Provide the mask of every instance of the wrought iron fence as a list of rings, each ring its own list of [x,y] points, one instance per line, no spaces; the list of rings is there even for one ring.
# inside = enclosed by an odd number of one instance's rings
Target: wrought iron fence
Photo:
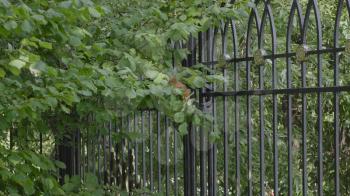
[[[340,142],[345,139],[343,127],[347,118],[346,112],[340,111],[340,107],[345,107],[346,101],[350,88],[344,75],[349,61],[349,40],[340,35],[344,28],[340,26],[342,20],[349,25],[350,1],[333,1],[337,6],[334,16],[332,29],[327,29],[322,23],[318,0],[304,1],[306,8],[304,15],[300,1],[294,0],[289,11],[285,34],[278,31],[274,17],[273,7],[271,1],[256,1],[256,5],[251,9],[243,42],[237,30],[242,27],[233,19],[200,35],[198,45],[198,54],[200,62],[207,65],[215,72],[222,72],[226,79],[223,86],[212,84],[201,92],[204,111],[211,113],[214,118],[212,128],[208,128],[209,132],[221,131],[219,142],[209,142],[209,151],[202,150],[198,167],[200,168],[200,195],[306,195],[310,194],[325,195],[349,195],[349,185],[344,162],[348,162],[345,148],[348,144]],[[201,149],[204,149],[206,134],[202,133],[200,137]],[[323,33],[333,37],[324,42]],[[197,191],[196,186],[189,195],[195,195]],[[285,36],[285,42],[281,42],[281,36]],[[278,14],[284,9],[280,7]],[[332,34],[324,32],[332,30]]]
[[[154,192],[165,193],[168,195],[184,195],[184,179],[182,171],[184,167],[183,162],[184,156],[182,142],[182,138],[171,121],[164,115],[156,111],[141,111],[136,113],[128,114],[112,122],[106,122],[104,127],[94,126],[96,120],[93,115],[89,116],[86,120],[87,128],[81,128],[72,136],[63,140],[56,149],[57,159],[62,161],[66,164],[67,168],[61,171],[60,176],[71,175],[76,175],[80,176],[82,180],[86,180],[88,172],[97,175],[99,182],[121,190],[132,191],[137,191],[142,195],[147,195]]]

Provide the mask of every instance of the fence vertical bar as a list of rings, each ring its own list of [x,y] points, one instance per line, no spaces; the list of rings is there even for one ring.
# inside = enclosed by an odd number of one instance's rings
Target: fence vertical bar
[[[138,163],[139,159],[138,158],[138,146],[139,142],[137,141],[135,141],[134,144],[135,145],[134,148],[134,158],[135,156],[134,163],[134,168],[135,166],[134,173],[134,183],[137,184],[138,184],[138,174],[139,176]],[[133,130],[136,135],[138,131],[138,114],[136,111],[134,114],[134,121]]]
[[[272,118],[273,150],[273,168],[274,178],[273,176],[274,182],[273,191],[269,191],[272,193],[276,196],[278,195],[278,132],[277,128],[278,128],[277,122],[278,124],[277,118],[278,114],[277,113],[277,95],[273,93],[272,98],[272,103],[273,105]],[[274,56],[276,54],[277,48],[277,36],[275,24],[271,6],[270,1],[267,1],[265,5],[265,10],[263,22],[265,22],[267,17],[269,18],[270,28],[272,38],[271,41],[271,47],[272,45],[271,51],[273,58],[271,59],[272,67],[272,79],[271,81],[272,85],[272,89],[276,89],[277,84],[278,80],[276,70],[276,60]],[[264,24],[260,24],[263,26],[260,28],[264,28]]]
[[[41,132],[39,134],[39,144],[40,154],[44,153],[43,152],[43,136]]]
[[[150,189],[153,193],[154,189],[154,185],[153,168],[153,131],[152,122],[153,124],[152,115],[152,111],[149,111],[149,117],[148,115],[149,119],[148,124],[150,138],[149,141],[150,139],[150,144],[149,148],[151,149],[149,151],[150,155],[149,153],[150,169]]]
[[[322,85],[322,54],[319,52],[322,48],[322,28],[320,16],[320,12],[318,6],[317,0],[309,0],[307,7],[305,19],[304,23],[303,34],[304,32],[303,38],[305,41],[306,37],[307,31],[311,12],[313,9],[316,22],[317,44],[317,86],[319,89]],[[323,145],[322,141],[323,137],[322,109],[322,95],[320,91],[318,91],[317,94],[317,114],[318,112],[317,119],[318,141],[318,189],[318,195],[322,196],[323,194]]]
[[[157,152],[158,172],[158,192],[161,192],[162,190],[162,184],[161,165],[162,167],[161,162],[161,116],[160,112],[157,112]]]
[[[186,196],[190,196],[189,185],[190,185],[189,176],[189,161],[188,144],[188,135],[184,135],[183,138],[184,153],[183,155],[184,165],[186,165],[186,167],[183,167],[184,177],[184,195]]]
[[[246,97],[247,109],[247,116],[246,120],[247,124],[247,128],[248,158],[248,194],[249,196],[253,195],[253,191],[252,166],[252,122],[251,101],[251,95],[247,95]],[[249,15],[247,34],[245,47],[245,54],[247,59],[251,54],[251,47],[252,42],[251,38],[252,32],[252,27],[254,20],[256,25],[258,36],[260,32],[260,21],[256,7],[253,7],[251,10],[250,17]],[[252,86],[251,76],[250,71],[251,73],[251,62],[247,60],[246,63],[246,89],[247,91],[251,90]]]
[[[227,111],[228,107],[227,98],[225,95],[223,98],[223,126],[224,148],[224,195],[228,195],[228,161],[229,157],[228,152],[228,137],[229,139],[228,132],[228,116]],[[222,52],[223,58],[226,58],[227,53],[226,48],[227,41],[226,40],[228,25],[229,24],[225,23],[224,28],[221,32],[222,36]],[[223,85],[223,89],[225,93],[227,90],[227,84],[226,80],[227,76],[227,70],[224,66],[223,71],[223,76],[225,79]]]
[[[240,107],[239,102],[239,98],[236,94],[234,97],[234,108],[235,106],[234,113],[234,125],[235,141],[236,149],[235,154],[236,168],[236,172],[235,176],[236,180],[236,187],[235,185],[236,191],[236,196],[237,196],[241,195],[240,190],[240,144],[239,113]],[[234,71],[234,89],[236,92],[239,91],[239,65],[236,61],[236,60],[238,56],[238,48],[237,37],[236,26],[235,22],[232,20],[230,21],[231,25],[231,31],[233,39],[233,55],[234,63],[233,61]]]
[[[211,143],[211,151],[210,149],[211,157],[211,176],[212,190],[211,194],[212,196],[216,196],[217,188],[217,180],[216,172],[217,174],[216,160],[217,162],[216,155],[217,146],[215,143]],[[212,32],[211,30],[209,35],[210,35],[209,39],[210,43],[209,48],[209,54],[208,56],[211,62],[213,62],[215,58],[215,48],[216,38],[218,31],[216,27]],[[213,119],[211,131],[215,131],[216,125],[216,98],[212,96],[211,101],[211,106]],[[215,83],[212,83],[211,88],[212,91],[215,91],[216,87]],[[215,71],[215,67],[214,63],[211,63],[211,67],[210,67],[212,71]]]
[[[200,126],[200,152],[200,194],[201,196],[205,196],[206,194],[206,159],[206,152],[207,152],[205,148],[205,135],[204,131],[203,126]],[[206,49],[205,36],[203,36],[203,32],[200,32],[198,36],[198,41],[199,61],[200,63],[204,61],[205,49]],[[202,110],[203,112],[204,110],[204,99],[203,95],[204,89],[200,89],[199,100],[199,104]]]
[[[108,139],[109,155],[109,180],[108,182],[111,186],[112,184],[114,179],[113,172],[112,172],[114,168],[114,163],[112,149],[113,149],[112,134],[113,127],[112,120],[109,121],[108,135]]]
[[[287,132],[288,154],[288,195],[291,196],[293,195],[292,188],[292,182],[293,178],[292,171],[292,159],[293,157],[292,150],[292,100],[291,95],[288,94],[287,97]],[[302,38],[303,30],[303,18],[301,14],[301,9],[298,0],[293,0],[292,6],[290,12],[287,29],[286,50],[286,54],[291,52],[293,25],[294,21],[295,13],[297,13],[299,28],[300,32],[299,33]],[[303,146],[306,141],[306,135],[304,135],[305,129],[305,123],[304,118],[306,118],[306,97],[304,93],[302,95],[302,114]],[[291,88],[291,66],[292,62],[290,57],[286,57],[286,64],[287,74],[286,72],[287,80],[287,88]],[[306,168],[304,164],[307,160],[303,158],[303,193],[306,187],[304,186],[304,182],[306,182]],[[304,67],[305,67],[303,62],[301,62],[301,67],[302,85],[304,85],[303,80],[304,82],[305,72]],[[306,149],[306,145],[302,147],[304,152]],[[303,157],[307,155],[303,153]],[[305,41],[299,40],[303,43]]]
[[[261,95],[259,97],[259,113],[260,119],[259,119],[260,139],[260,195],[263,196],[265,195],[265,149],[264,145],[265,145],[264,139],[265,139],[264,120],[264,97],[265,96]],[[262,91],[264,87],[264,80],[263,73],[264,75],[263,65],[260,65],[259,68],[259,87]]]
[[[100,130],[101,129],[97,128],[98,129],[97,132],[97,172],[98,182],[101,183],[101,160],[100,162],[101,156],[100,158],[101,153],[99,152],[101,152],[100,145]]]
[[[166,143],[165,141],[166,149],[166,154],[165,158],[166,170],[166,195],[169,195],[169,181],[170,177],[169,170],[169,131],[168,124],[169,126],[168,118],[165,117],[165,123],[164,121],[165,127],[165,135]]]
[[[178,194],[178,182],[177,165],[177,149],[178,151],[177,147],[178,143],[177,145],[177,130],[175,130],[173,123],[172,126],[174,130],[174,190],[175,188],[174,193],[174,195],[177,196]]]
[[[146,154],[145,143],[145,139],[146,135],[145,134],[145,130],[143,129],[145,129],[144,125],[145,127],[144,120],[144,113],[145,112],[141,111],[141,127],[142,143],[142,187],[145,188],[146,186]]]
[[[334,177],[334,192],[336,196],[340,196],[340,184],[339,173],[340,173],[339,169],[340,165],[339,160],[339,153],[340,149],[339,142],[339,135],[340,137],[339,130],[339,96],[339,92],[334,92],[333,108],[334,112],[334,154],[335,152],[334,169],[335,172]],[[334,49],[339,47],[339,27],[342,14],[343,4],[343,0],[339,0],[338,3],[336,16],[334,32],[333,45]],[[339,53],[335,51],[334,54],[334,71],[334,81],[333,85],[338,87],[339,83]]]
[[[129,191],[132,187],[132,183],[131,185],[132,179],[132,163],[133,165],[132,159],[133,155],[132,154],[132,145],[131,141],[127,141],[127,154],[128,152],[127,159],[127,171],[128,179],[128,189]],[[131,122],[130,115],[132,114],[128,114],[127,117],[127,132],[130,133],[131,131]]]
[[[213,143],[212,145],[208,139],[208,152],[207,150],[208,156],[208,194],[209,196],[213,196],[213,188],[214,184],[213,175]],[[212,45],[212,41],[213,37],[212,33],[212,29],[209,29],[206,33],[206,44],[207,42],[206,53],[207,61],[210,62],[212,61],[211,55]],[[213,97],[209,98],[212,99],[212,98]],[[213,107],[212,104],[211,107]]]
[[[259,119],[260,139],[260,146],[259,150],[260,158],[259,156],[260,162],[260,195],[263,196],[265,195],[265,137],[264,116],[264,95],[259,95]],[[264,37],[264,27],[266,19],[266,6],[267,4],[265,2],[264,7],[264,12],[263,17],[260,28],[260,32],[258,32],[258,48],[261,52],[263,50],[262,45],[263,45],[262,41]],[[260,90],[264,90],[264,63],[256,66],[259,66],[259,76],[258,74],[259,80],[259,88]]]
[[[107,151],[106,147],[107,149],[106,142],[106,135],[104,134],[102,135],[103,149],[103,166],[104,164],[103,169],[103,176],[104,180],[103,181],[105,185],[107,182]],[[107,125],[104,125],[104,129],[105,127]]]

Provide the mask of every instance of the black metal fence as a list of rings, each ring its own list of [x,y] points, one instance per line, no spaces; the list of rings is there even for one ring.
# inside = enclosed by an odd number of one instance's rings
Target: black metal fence
[[[85,120],[86,128],[79,128],[77,132],[72,136],[67,138],[63,138],[63,142],[56,147],[57,153],[57,158],[65,163],[67,168],[61,171],[60,176],[69,175],[79,175],[83,180],[89,177],[88,173],[97,175],[99,182],[124,191],[138,191],[142,195],[147,195],[153,192],[165,193],[169,195],[184,195],[183,161],[184,157],[182,139],[172,122],[164,115],[156,111],[141,111],[136,113],[128,114],[112,122],[108,122],[104,123],[104,127],[96,126],[96,119],[92,114]]]
[[[224,21],[220,25],[189,39],[188,48],[192,51],[185,63],[188,67],[199,62],[210,67],[208,73],[223,73],[225,80],[222,84],[208,84],[207,88],[197,91],[198,101],[203,110],[213,117],[211,126],[191,127],[187,135],[181,137],[174,126],[165,116],[155,111],[145,111],[128,115],[116,122],[107,122],[104,130],[94,135],[89,135],[89,129],[78,131],[73,140],[74,147],[67,155],[60,153],[60,159],[65,161],[71,174],[80,174],[83,179],[87,172],[97,173],[101,182],[121,187],[128,190],[145,188],[168,195],[316,195],[350,195],[350,120],[350,67],[350,41],[345,35],[350,32],[350,0],[334,0],[335,11],[330,14],[331,18],[327,18],[327,24],[321,23],[320,1],[314,0],[303,1],[293,0],[290,8],[273,1],[257,1],[251,10],[247,20],[241,19]],[[119,133],[133,140],[114,140]],[[93,115],[87,121],[94,122]],[[278,21],[273,18],[278,15]],[[61,151],[67,153],[66,149]]]
[[[281,16],[283,6],[273,13],[271,6],[277,2],[257,1],[250,13],[244,40],[238,33],[239,25],[235,20],[225,22],[219,27],[199,35],[198,52],[199,60],[210,67],[215,72],[221,71],[227,80],[222,87],[213,83],[201,93],[204,110],[212,114],[214,121],[208,132],[222,132],[217,142],[209,143],[209,149],[204,152],[205,140],[205,132],[200,135],[201,152],[199,168],[200,168],[200,195],[350,195],[347,167],[346,132],[345,124],[349,117],[346,113],[350,108],[346,105],[350,88],[345,75],[349,64],[349,40],[344,35],[344,28],[339,25],[349,25],[350,2],[341,0],[333,2],[337,6],[334,18],[326,20],[334,22],[331,29],[321,23],[321,14],[317,0],[302,1],[307,4],[304,11],[299,1],[293,0],[290,10],[285,33],[276,32],[281,29],[281,22],[274,21],[274,14]],[[324,42],[323,34],[333,37]],[[195,195],[198,189],[194,188],[190,195]],[[275,28],[278,22],[279,28]],[[280,39],[284,35],[284,41]]]

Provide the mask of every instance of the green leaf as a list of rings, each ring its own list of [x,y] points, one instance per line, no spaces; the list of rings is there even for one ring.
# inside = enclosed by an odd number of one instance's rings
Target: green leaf
[[[184,21],[188,18],[187,17],[186,15],[182,15],[178,18],[182,21]]]
[[[193,123],[196,125],[200,125],[201,120],[199,116],[198,115],[194,115],[193,118]]]
[[[47,21],[46,21],[44,16],[39,14],[36,14],[32,16],[33,19],[40,23],[45,25],[46,23],[47,25]]]
[[[67,113],[68,115],[70,113],[70,109],[64,105],[62,103],[60,106],[63,112]]]
[[[81,45],[82,43],[80,38],[76,36],[71,36],[69,40],[69,43],[74,46],[76,47]]]
[[[55,163],[56,166],[61,169],[66,169],[66,166],[63,162],[56,160]]]
[[[179,130],[180,135],[184,135],[187,134],[187,130],[188,132],[187,127],[188,127],[187,123],[182,123],[181,125],[180,123]]]
[[[30,46],[35,48],[39,48],[38,47],[37,43],[28,39],[24,38],[21,42],[21,45],[24,46]]]
[[[8,0],[2,0],[0,1],[3,6],[7,8],[11,6],[11,5]]]
[[[21,157],[16,154],[14,154],[10,155],[9,157],[7,157],[10,162],[15,165],[17,164],[23,160],[22,157]]]
[[[70,8],[72,5],[72,1],[70,0],[66,0],[68,1],[63,1],[59,3],[59,6],[63,8]]]
[[[145,72],[145,76],[148,78],[153,80],[154,79],[158,76],[159,72],[157,71],[152,70],[148,70]]]
[[[58,103],[56,98],[52,97],[48,96],[50,97],[46,97],[47,104],[52,108],[52,109],[56,107]]]
[[[128,89],[128,91],[127,89],[125,93],[126,95],[129,99],[137,98],[136,97],[137,95],[135,90],[133,89]]]
[[[22,68],[27,64],[23,61],[18,59],[14,59],[16,60],[12,60],[9,64],[11,66],[16,68],[20,70]]]
[[[86,187],[90,190],[95,189],[98,185],[98,180],[96,176],[90,173],[87,173],[86,176],[86,183],[85,181]]]
[[[22,24],[21,25],[21,29],[25,32],[30,33],[33,29],[33,27],[32,26],[28,20],[24,20]]]
[[[0,68],[0,78],[1,78],[5,77],[6,73],[4,69]]]
[[[84,86],[84,88],[87,88],[95,93],[97,92],[97,87],[90,81],[81,81],[81,82]]]
[[[40,61],[39,61],[35,63],[34,63],[29,66],[29,69],[32,74],[36,76],[40,75],[43,72],[47,72],[47,66],[44,62]]]
[[[166,85],[168,83],[168,79],[169,79],[167,75],[161,73],[160,72],[154,80],[154,83],[159,84]]]
[[[180,123],[184,122],[185,118],[185,114],[183,112],[179,112],[174,115],[174,120],[176,123]]]
[[[52,47],[52,43],[47,42],[43,41],[39,41],[39,46],[41,46],[43,48],[50,49],[51,51]]]
[[[17,22],[12,20],[9,21],[4,24],[5,29],[9,31],[17,28]]]
[[[12,177],[14,181],[22,187],[26,195],[31,195],[35,192],[34,185],[33,181],[24,174],[20,172],[16,172],[18,173],[16,174]]]
[[[200,88],[204,86],[205,85],[205,81],[202,77],[196,76],[191,80],[193,81],[191,81],[194,87],[196,88]]]
[[[92,92],[88,90],[79,90],[78,93],[84,96],[92,96]]]
[[[54,184],[52,179],[48,178],[47,178],[43,180],[43,184],[44,184],[46,190],[48,191],[54,188]]]
[[[95,8],[91,7],[89,7],[88,10],[91,16],[96,17],[94,18],[98,18],[102,16],[101,15]]]

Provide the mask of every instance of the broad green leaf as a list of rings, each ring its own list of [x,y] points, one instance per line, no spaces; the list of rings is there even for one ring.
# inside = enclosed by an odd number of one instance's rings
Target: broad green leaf
[[[154,79],[158,76],[159,72],[157,71],[152,70],[148,70],[145,72],[145,76],[150,79]]]
[[[16,154],[13,154],[8,157],[7,158],[11,163],[15,165],[21,162],[22,161],[23,161],[22,157],[21,157]]]
[[[90,190],[95,189],[98,185],[98,180],[95,175],[91,174],[92,173],[87,173],[86,176],[86,187]]]
[[[38,48],[38,46],[36,42],[30,40],[25,38],[25,39],[22,40],[21,43],[22,46],[30,46],[36,48]]]
[[[182,123],[181,125],[180,123],[179,130],[178,128],[180,135],[184,135],[187,134],[187,130],[188,132],[187,127],[188,127],[187,123]]]
[[[59,161],[56,160],[55,163],[56,166],[61,169],[65,169],[66,167],[66,166],[63,162]]]
[[[169,79],[167,75],[161,73],[160,72],[154,80],[154,83],[158,84],[162,84],[164,85],[168,84],[168,81]]]
[[[41,48],[52,49],[52,43],[47,42],[43,41],[39,41],[39,46],[43,47]]]
[[[71,36],[69,40],[69,43],[74,46],[76,47],[81,45],[82,43],[80,38],[76,36]]]
[[[66,0],[68,1],[63,1],[59,3],[59,6],[63,8],[68,8],[72,6],[72,1],[70,0]]]
[[[0,68],[0,78],[1,78],[5,77],[6,73],[4,69]]]
[[[16,174],[12,177],[14,181],[20,185],[23,189],[26,195],[32,195],[35,191],[33,181],[32,182],[30,178],[29,178],[23,173],[18,172],[17,174]]]
[[[22,24],[21,25],[21,29],[25,32],[30,33],[33,29],[33,27],[28,20],[24,20]]]
[[[64,105],[62,103],[60,106],[63,112],[67,113],[68,115],[70,113],[70,109]]]
[[[101,16],[101,14],[93,7],[89,7],[88,9],[91,16],[95,17],[96,18],[102,17]]]
[[[4,24],[5,29],[9,31],[17,28],[17,22],[13,20],[11,20],[7,22]]]
[[[32,18],[41,24],[47,24],[47,21],[46,21],[44,16],[39,14],[36,14],[32,16]]]
[[[11,6],[11,5],[8,0],[0,0],[0,2],[3,6],[7,8]]]
[[[52,108],[52,109],[56,107],[58,103],[57,99],[53,97],[46,97],[47,104]]]
[[[193,123],[196,125],[200,125],[201,120],[199,116],[198,115],[194,115],[193,118]]]
[[[46,190],[50,190],[54,188],[54,184],[52,179],[48,178],[47,178],[43,180],[44,185],[46,189]]]
[[[14,59],[16,60],[12,60],[9,64],[11,66],[16,68],[20,70],[21,69],[27,64],[23,61],[18,59]]]
[[[92,92],[88,90],[79,90],[78,93],[84,96],[92,96]]]
[[[195,88],[200,88],[204,86],[205,85],[205,81],[202,77],[196,76],[190,79],[190,80],[192,84]]]
[[[174,120],[176,123],[180,123],[184,122],[185,118],[185,114],[183,112],[179,112],[174,115]]]
[[[39,76],[42,72],[47,72],[47,66],[44,62],[40,61],[37,62],[32,64],[29,67],[30,72],[35,76]]]
[[[187,19],[186,15],[182,15],[178,18],[182,21],[185,21]]]
[[[125,93],[128,98],[131,99],[136,98],[137,95],[135,90],[133,89],[127,89]]]

